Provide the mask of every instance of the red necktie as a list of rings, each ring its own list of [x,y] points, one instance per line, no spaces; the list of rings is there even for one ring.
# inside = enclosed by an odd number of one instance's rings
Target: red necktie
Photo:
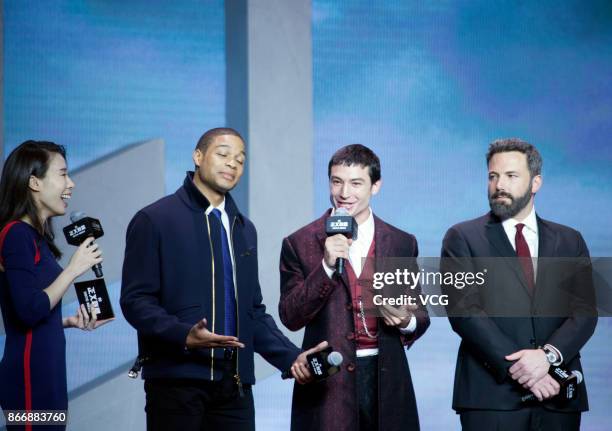
[[[534,270],[529,248],[527,243],[522,233],[522,231],[525,225],[521,223],[516,225],[516,233],[515,238],[516,252],[519,259],[519,262],[523,270],[529,289],[529,293],[533,296],[534,288]]]

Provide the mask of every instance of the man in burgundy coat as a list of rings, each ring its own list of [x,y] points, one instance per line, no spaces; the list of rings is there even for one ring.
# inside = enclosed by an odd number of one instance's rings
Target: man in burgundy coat
[[[369,201],[381,188],[380,163],[378,157],[368,148],[361,145],[350,145],[340,149],[331,158],[328,170],[332,207],[323,216],[284,239],[281,254],[281,293],[279,312],[282,322],[292,331],[305,327],[303,348],[316,345],[318,340],[326,339],[334,349],[343,355],[344,361],[339,373],[320,383],[294,386],[291,430],[405,430],[419,430],[418,413],[405,349],[423,334],[429,325],[427,310],[418,306],[392,307],[388,305],[377,307],[377,313],[364,313],[367,303],[372,305],[372,292],[367,285],[373,274],[372,264],[364,263],[363,258],[399,257],[414,258],[419,253],[415,237],[388,224],[372,214]],[[337,208],[345,208],[358,224],[358,238],[351,240],[342,235],[326,236],[325,221]],[[338,258],[345,258],[345,271],[340,276],[334,266]]]

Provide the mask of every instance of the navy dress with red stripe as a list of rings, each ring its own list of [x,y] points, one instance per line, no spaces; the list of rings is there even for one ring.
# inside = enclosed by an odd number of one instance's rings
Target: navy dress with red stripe
[[[51,310],[48,295],[43,290],[55,281],[62,270],[45,241],[32,226],[23,222],[13,222],[5,227],[0,234],[0,261],[4,268],[4,272],[0,272],[0,304],[6,335],[4,354],[0,363],[0,405],[3,410],[66,410],[68,406],[67,395],[65,340],[62,322],[61,301]],[[46,430],[65,428],[46,426]],[[31,429],[27,426],[13,429]]]

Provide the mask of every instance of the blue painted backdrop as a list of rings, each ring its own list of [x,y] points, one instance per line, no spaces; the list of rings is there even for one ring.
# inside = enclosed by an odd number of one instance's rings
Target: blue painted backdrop
[[[161,137],[166,143],[166,184],[168,193],[174,191],[182,182],[186,170],[192,166],[191,153],[199,137],[205,130],[223,123],[225,119],[225,66],[224,9],[223,0],[184,0],[178,8],[174,2],[126,1],[115,0],[93,1],[52,0],[43,2],[35,1],[4,1],[4,68],[5,156],[17,145],[27,139],[51,139],[67,146],[69,167],[74,168],[131,143]]]
[[[488,142],[499,137],[518,136],[537,144],[544,157],[544,186],[537,198],[537,210],[542,216],[580,229],[595,256],[612,256],[612,225],[608,216],[612,208],[612,83],[612,7],[605,1],[486,2],[337,1],[313,0],[313,20],[315,213],[319,214],[327,207],[327,160],[342,145],[359,142],[372,147],[382,159],[384,185],[372,206],[382,218],[418,236],[422,256],[437,256],[445,229],[458,221],[475,217],[487,211],[485,153]],[[223,2],[186,0],[180,3],[139,1],[4,1],[4,129],[5,154],[25,139],[51,139],[67,145],[72,169],[130,143],[160,136],[166,141],[166,186],[169,193],[181,183],[193,145],[203,130],[224,123],[225,59]],[[449,407],[457,339],[444,319],[437,318],[428,333],[408,354],[416,386],[423,430],[457,429],[459,423]],[[590,388],[592,411],[583,418],[584,430],[607,430],[612,393],[605,383],[610,370],[612,324],[602,319],[595,335],[584,350],[584,365]],[[274,376],[256,385],[259,429],[287,429],[290,387]],[[117,365],[116,359],[133,356],[129,327],[118,325],[99,335],[119,349],[94,368],[99,374]],[[71,359],[70,390],[97,377],[75,359]],[[76,333],[68,343],[74,354],[68,356],[87,363],[88,345]]]
[[[484,214],[488,209],[486,194],[487,174],[484,156],[489,142],[500,137],[520,137],[538,146],[544,159],[544,184],[535,202],[539,215],[581,230],[594,256],[612,256],[612,145],[612,4],[604,1],[544,1],[537,2],[489,1],[388,1],[384,2],[313,0],[314,115],[315,119],[315,207],[318,214],[328,207],[327,162],[337,147],[351,143],[362,143],[372,148],[381,157],[383,188],[373,201],[373,210],[383,218],[418,237],[421,256],[439,256],[442,237],[452,224]],[[434,318],[429,332],[408,352],[424,431],[458,429],[458,419],[451,411],[451,396],[458,339],[444,318]],[[612,403],[612,392],[606,382],[610,371],[612,321],[601,318],[597,331],[583,351],[592,411],[583,418],[583,430],[609,430],[609,407]]]

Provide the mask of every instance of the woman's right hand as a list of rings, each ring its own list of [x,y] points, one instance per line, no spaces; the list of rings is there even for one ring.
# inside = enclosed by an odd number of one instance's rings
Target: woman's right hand
[[[98,244],[93,243],[94,239],[93,237],[88,237],[77,249],[71,258],[67,268],[71,271],[75,278],[77,278],[95,265],[103,261],[102,254]]]

